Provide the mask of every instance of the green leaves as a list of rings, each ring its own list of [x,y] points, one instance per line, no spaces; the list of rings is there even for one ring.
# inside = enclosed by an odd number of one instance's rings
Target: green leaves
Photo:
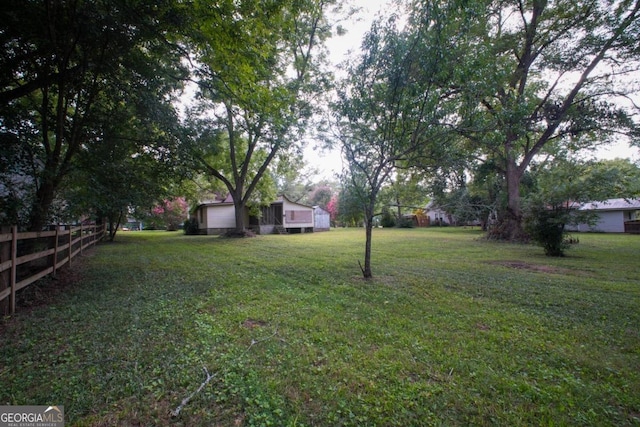
[[[30,228],[39,229],[47,222],[52,204],[65,185],[76,187],[82,186],[82,182],[74,182],[70,175],[79,156],[102,143],[111,144],[114,139],[132,137],[117,133],[124,128],[146,141],[146,147],[136,147],[142,151],[152,147],[159,161],[167,161],[168,135],[175,131],[175,114],[170,104],[186,73],[181,61],[184,53],[179,46],[181,39],[180,26],[189,21],[188,10],[179,2],[169,1],[152,5],[140,1],[112,2],[84,0],[76,2],[31,2],[27,8],[23,2],[10,1],[3,7],[0,31],[0,41],[6,54],[0,60],[0,96],[4,101],[0,110],[3,123],[2,136],[22,133],[16,125],[28,123],[34,131],[22,142],[31,151],[34,164],[26,166],[34,183],[33,202],[28,214]]]
[[[236,210],[240,212],[252,202],[264,202],[271,185],[269,172],[275,159],[280,155],[300,147],[306,124],[313,110],[309,101],[323,90],[320,56],[315,54],[330,30],[325,14],[327,8],[336,2],[323,0],[296,0],[280,1],[243,0],[239,1],[225,1],[212,6],[207,2],[196,2],[195,6],[202,17],[194,53],[197,64],[195,70],[200,90],[200,104],[194,114],[201,123],[207,122],[206,133],[215,139],[196,138],[194,152],[200,164],[192,165],[197,169],[203,167],[207,176],[222,182],[233,198]],[[237,229],[242,230],[245,224],[237,224]],[[238,214],[236,223],[244,216]]]
[[[520,213],[520,185],[531,163],[553,145],[575,151],[594,146],[623,134],[632,137],[637,133],[638,123],[624,98],[633,92],[635,78],[631,78],[640,68],[636,41],[625,35],[637,33],[640,20],[640,3],[634,1],[617,3],[615,7],[602,2],[575,2],[562,0],[551,2],[542,1],[522,2],[511,1],[474,3],[451,1],[438,5],[427,2],[414,7],[412,21],[415,29],[422,23],[425,34],[440,34],[432,39],[445,48],[441,55],[451,70],[444,81],[452,90],[450,94],[451,105],[457,105],[446,117],[447,124],[468,141],[467,150],[478,158],[496,162],[507,180],[507,202],[504,216],[508,228],[518,224]],[[621,57],[627,58],[629,62],[622,64]]]

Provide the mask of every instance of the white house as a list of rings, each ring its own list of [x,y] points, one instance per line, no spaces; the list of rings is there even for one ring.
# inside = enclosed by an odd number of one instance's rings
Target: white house
[[[248,210],[244,211],[245,221],[249,228],[258,234],[283,233],[301,233],[314,231],[314,208],[291,201],[285,196],[281,196],[268,206],[262,207],[260,217],[250,216]],[[231,197],[225,199],[201,204],[196,209],[195,214],[201,234],[222,234],[235,228],[235,209]]]
[[[428,217],[428,225],[440,225],[445,224],[450,225],[454,223],[455,219],[449,214],[438,206],[432,201],[429,202],[424,209],[425,212]]]
[[[568,228],[572,231],[583,231],[606,232],[622,233],[625,231],[624,222],[640,219],[640,199],[629,199],[619,198],[617,199],[611,199],[601,202],[594,202],[588,203],[578,209],[588,211],[594,211],[598,217],[597,223],[592,226],[585,224],[580,224]]]

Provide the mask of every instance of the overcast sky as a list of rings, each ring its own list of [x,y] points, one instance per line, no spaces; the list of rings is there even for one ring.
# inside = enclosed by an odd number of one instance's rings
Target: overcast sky
[[[335,66],[349,58],[349,52],[359,50],[362,39],[364,35],[369,29],[373,20],[381,9],[387,4],[388,0],[351,0],[351,4],[361,10],[348,21],[340,24],[348,31],[345,35],[334,37],[327,42],[327,46],[329,50],[331,61]],[[314,141],[310,141],[305,149],[305,159],[310,167],[319,169],[321,177],[325,179],[333,179],[337,173],[340,173],[342,169],[342,162],[339,150],[325,151],[321,150]]]

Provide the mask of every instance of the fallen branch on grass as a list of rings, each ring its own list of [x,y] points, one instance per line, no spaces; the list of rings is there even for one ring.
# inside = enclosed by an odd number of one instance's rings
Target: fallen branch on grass
[[[216,377],[216,374],[210,374],[205,366],[203,367],[206,377],[205,381],[199,386],[197,390],[187,397],[183,399],[181,403],[175,410],[171,411],[171,415],[175,417],[178,416],[182,409],[188,404],[190,400],[204,388],[210,381]]]
[[[251,350],[253,346],[269,340],[278,335],[278,330],[277,326],[273,333],[265,338],[257,340],[253,339],[252,339],[250,344],[241,355],[243,355]]]
[[[174,417],[178,416],[183,408],[189,403],[192,398],[196,395],[212,380],[216,377],[216,373],[210,374],[205,366],[203,369],[206,376],[205,381],[201,383],[197,390],[196,390],[187,397],[184,398],[179,406],[174,410],[170,411],[170,414]],[[252,339],[250,345],[239,355],[243,355],[250,351],[254,346],[267,341],[278,335],[278,330],[276,326],[274,333],[267,337],[259,340]]]

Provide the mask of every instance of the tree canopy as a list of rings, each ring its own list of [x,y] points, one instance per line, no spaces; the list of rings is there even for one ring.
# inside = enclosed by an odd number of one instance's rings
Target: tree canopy
[[[196,73],[199,92],[198,110],[193,112],[203,131],[192,136],[189,147],[195,166],[213,178],[222,182],[233,199],[236,212],[236,234],[242,235],[244,231],[244,209],[251,203],[266,202],[264,194],[269,167],[279,155],[296,154],[301,148],[302,133],[313,108],[313,96],[323,90],[322,55],[321,44],[330,35],[331,27],[326,16],[328,9],[338,2],[331,0],[294,0],[279,2],[265,2],[254,0],[245,0],[238,2],[223,2],[212,8],[209,2],[196,2],[197,14],[205,17],[200,26],[200,39],[195,52],[197,63]],[[263,190],[263,197],[255,197],[261,186]]]
[[[422,198],[421,187],[428,187],[435,199],[455,208],[457,217],[481,216],[485,224],[492,211],[499,220],[491,235],[509,240],[522,237],[523,202],[531,195],[551,197],[541,173],[562,175],[545,167],[545,160],[557,166],[580,152],[620,138],[640,146],[637,103],[640,41],[640,0],[565,0],[397,1],[399,8],[380,15],[363,40],[360,54],[353,55],[337,85],[326,66],[325,40],[337,32],[335,15],[344,5],[336,0],[224,0],[164,1],[152,4],[140,0],[6,1],[0,10],[0,144],[0,220],[39,230],[50,220],[60,219],[71,202],[74,215],[100,212],[110,216],[187,194],[173,194],[177,181],[187,176],[210,190],[229,192],[236,207],[236,233],[243,234],[245,208],[272,200],[275,191],[296,191],[295,199],[308,193],[310,182],[294,183],[307,131],[317,126],[313,116],[331,101],[333,132],[347,161],[340,208],[357,223],[363,218],[367,228],[364,275],[370,277],[370,228],[380,209],[380,196],[402,216],[402,207]],[[188,80],[196,89],[195,102],[180,117],[176,102]],[[147,192],[130,194],[142,182]],[[600,173],[626,170],[621,164]],[[330,195],[316,196],[326,206]],[[595,174],[599,165],[579,173]],[[90,185],[100,191],[93,196]]]
[[[170,105],[171,97],[186,74],[181,62],[182,52],[177,43],[181,28],[187,20],[188,10],[182,3],[169,1],[159,5],[141,1],[110,1],[88,0],[69,2],[56,0],[23,2],[10,0],[2,5],[0,24],[0,41],[3,53],[0,57],[0,118],[0,136],[4,153],[10,153],[11,160],[3,155],[3,161],[16,161],[11,177],[22,176],[18,190],[8,178],[3,184],[15,197],[21,195],[30,202],[24,223],[31,229],[38,230],[49,220],[51,206],[64,182],[74,167],[74,162],[80,152],[93,143],[108,143],[101,129],[121,109],[134,104],[136,116],[153,116],[156,110]],[[15,217],[6,220],[17,221],[21,216],[17,212]]]
[[[637,143],[639,134],[632,103],[615,101],[628,101],[638,82],[635,77],[639,69],[640,1],[547,1],[543,0],[459,2],[455,0],[443,3],[424,2],[417,5],[412,16],[413,26],[436,28],[442,24],[427,20],[434,7],[445,11],[446,26],[459,28],[459,32],[443,41],[451,61],[450,86],[456,89],[457,113],[447,117],[446,124],[467,140],[467,150],[478,158],[490,160],[505,177],[506,204],[501,211],[501,234],[508,239],[518,238],[521,233],[520,185],[531,163],[539,155],[560,146],[571,152],[625,136]]]

